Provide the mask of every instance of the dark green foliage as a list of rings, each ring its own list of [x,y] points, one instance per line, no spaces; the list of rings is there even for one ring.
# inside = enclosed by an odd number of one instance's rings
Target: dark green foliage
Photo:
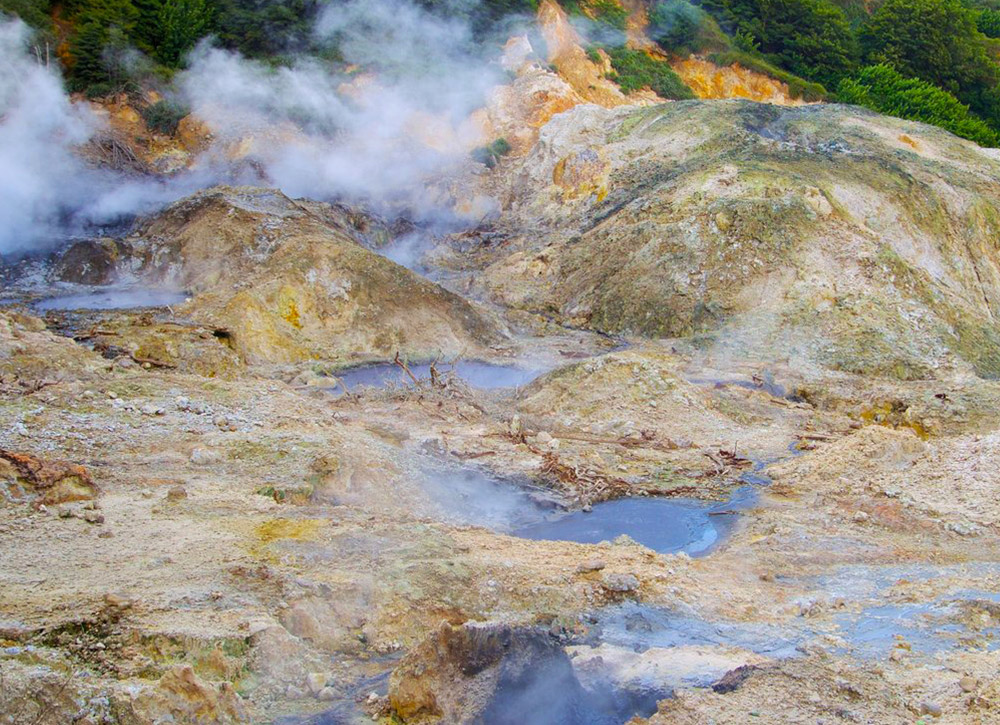
[[[182,58],[209,30],[212,20],[212,9],[205,0],[165,0],[160,8],[158,25],[160,34],[160,39],[155,51],[157,59],[169,67],[178,67]]]
[[[624,47],[610,48],[604,48],[610,57],[615,72],[609,77],[616,82],[622,90],[627,93],[648,87],[663,98],[679,100],[694,98],[693,94],[667,62],[655,59],[643,51],[629,49]]]
[[[856,67],[858,53],[856,40],[843,11],[826,0],[701,0],[701,6],[715,17],[723,28],[732,35],[744,34],[743,49],[750,47],[750,38],[759,45],[759,50],[768,61],[804,78],[832,87]]]
[[[882,64],[863,68],[855,78],[842,80],[838,88],[838,98],[841,102],[864,106],[878,112],[935,125],[985,146],[1000,147],[1000,135],[980,118],[971,113],[966,105],[947,92],[925,81],[915,78],[906,78],[890,66]]]
[[[476,3],[465,0],[413,0],[420,6],[439,16],[459,19],[469,23],[476,37],[483,37],[494,32],[500,23],[511,16],[532,14],[537,10],[538,0],[480,0]]]
[[[976,13],[960,4],[957,0],[887,0],[861,28],[860,37],[865,59],[870,64],[884,63],[893,67],[903,76],[920,78],[951,93],[995,127],[1000,129],[1000,94],[997,89],[1000,79],[1000,67],[990,58],[984,37],[976,27]]]
[[[187,108],[177,103],[165,100],[158,102],[145,107],[142,111],[142,115],[149,129],[162,134],[169,135],[176,133],[179,123],[189,112]]]
[[[162,34],[159,25],[159,17],[162,6],[164,0],[131,0],[138,13],[138,17],[132,38],[138,48],[147,53],[152,53],[160,41]]]
[[[980,12],[977,18],[977,29],[986,36],[992,38],[1000,38],[1000,10],[988,9]]]
[[[510,152],[511,148],[506,139],[500,138],[486,146],[474,149],[471,154],[474,160],[485,165],[489,168],[492,168],[499,162],[500,158]]]
[[[16,15],[29,25],[38,30],[47,30],[51,25],[51,20],[49,14],[51,4],[49,0],[0,0],[0,14]]]
[[[220,42],[224,47],[238,51],[249,57],[261,58],[308,48],[313,19],[321,5],[313,0],[215,0],[215,30]]]
[[[726,49],[731,43],[712,17],[702,9],[695,6],[685,0],[664,0],[653,5],[649,13],[649,35],[664,49],[679,55]]]
[[[138,12],[129,0],[95,0],[79,11],[76,17],[77,29],[70,46],[74,64],[71,70],[71,87],[80,91],[94,84],[109,84],[119,90],[125,90],[129,83],[128,52],[131,44],[129,38],[138,18]]]

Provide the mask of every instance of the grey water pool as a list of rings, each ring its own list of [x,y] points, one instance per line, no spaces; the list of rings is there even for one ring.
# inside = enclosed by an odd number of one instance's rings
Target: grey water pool
[[[165,307],[182,303],[190,296],[181,291],[135,287],[131,288],[107,287],[84,292],[46,298],[33,303],[33,307],[38,311],[57,310],[102,310]]]
[[[516,387],[524,385],[538,377],[542,371],[513,366],[501,365],[476,361],[460,361],[452,365],[438,364],[438,371],[443,376],[454,375],[473,387],[485,389],[494,389]],[[400,367],[392,363],[380,363],[380,364],[350,368],[339,372],[335,375],[349,390],[357,386],[364,386],[382,388],[394,385],[405,386],[412,385],[412,380]],[[418,380],[430,380],[430,363],[408,365],[409,369]],[[339,392],[339,386],[332,392]]]

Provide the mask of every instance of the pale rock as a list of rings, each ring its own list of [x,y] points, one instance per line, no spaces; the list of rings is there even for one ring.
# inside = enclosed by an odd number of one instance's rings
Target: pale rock
[[[624,593],[633,592],[639,589],[640,585],[639,579],[633,574],[610,573],[603,576],[602,583],[605,589],[612,592],[619,593]]]
[[[318,697],[321,691],[326,687],[327,679],[327,674],[314,672],[308,674],[306,677],[306,685],[310,693]]]
[[[196,465],[209,465],[217,462],[220,460],[220,456],[218,452],[209,449],[198,447],[193,449],[190,455],[190,461]]]

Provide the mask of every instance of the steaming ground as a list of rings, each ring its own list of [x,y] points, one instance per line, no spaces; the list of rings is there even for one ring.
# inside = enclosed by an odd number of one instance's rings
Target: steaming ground
[[[0,319],[0,713],[30,722],[205,722],[476,721],[622,722],[634,713],[653,723],[912,722],[923,714],[943,723],[995,722],[1000,708],[998,493],[1000,385],[970,368],[995,364],[992,331],[973,304],[949,311],[961,339],[924,348],[930,330],[872,316],[904,308],[930,326],[934,288],[911,257],[901,189],[931,179],[910,201],[920,210],[947,187],[951,228],[981,231],[959,214],[989,207],[995,187],[979,151],[936,132],[838,108],[787,112],[743,103],[691,103],[640,110],[580,106],[534,129],[529,154],[463,180],[465,196],[501,189],[505,214],[434,248],[450,292],[374,254],[379,248],[418,268],[427,238],[364,213],[252,187],[220,187],[185,198],[122,239],[83,245],[85,264],[119,265],[140,280],[183,279],[192,299],[178,306],[112,310],[118,303],[170,302],[144,290],[98,287],[84,300],[4,307]],[[452,171],[467,162],[465,115],[496,76],[489,44],[408,4],[355,2],[321,18],[317,38],[338,37],[345,58],[380,67],[380,75],[336,78],[315,58],[275,70],[205,46],[179,83],[212,128],[214,141],[191,171],[152,181],[96,171],[74,160],[73,148],[105,129],[18,49],[23,30],[5,24],[3,63],[43,86],[37,100],[10,73],[2,76],[4,159],[28,180],[4,253],[43,246],[90,223],[147,207],[215,179],[235,177],[321,198],[346,196],[443,226],[450,223]],[[441,382],[398,383],[397,367],[357,368],[358,362],[389,361],[399,349],[422,361],[462,358]],[[790,319],[818,341],[764,360],[739,356],[738,344],[785,338]],[[727,308],[699,303],[707,280],[753,312],[735,334],[713,328]],[[606,331],[641,329],[692,314],[686,339],[610,339]],[[881,228],[895,251],[840,239],[852,213]],[[563,81],[530,62],[517,69],[523,99]],[[967,259],[945,234],[937,220],[920,238],[942,259]],[[61,163],[76,175],[57,214],[42,206]],[[986,267],[975,266],[969,301],[991,289]],[[373,46],[401,18],[421,31]],[[336,396],[324,389],[343,370],[361,383]],[[911,358],[937,372],[923,377],[894,356],[911,342]],[[427,72],[408,75],[413,55],[427,59]],[[905,164],[904,185],[879,176]],[[52,123],[30,123],[48,104]],[[665,194],[692,193],[687,208]],[[773,239],[789,218],[801,226]],[[738,275],[767,275],[755,288]],[[953,291],[970,278],[959,268]]]
[[[90,227],[151,211],[194,191],[220,183],[253,183],[277,188],[294,197],[354,200],[423,220],[454,221],[453,204],[441,177],[467,161],[470,149],[485,142],[481,128],[468,120],[472,111],[483,106],[489,90],[505,79],[497,61],[503,38],[473,38],[467,23],[435,17],[411,2],[384,1],[339,3],[320,13],[314,39],[319,46],[335,44],[344,62],[333,64],[305,55],[278,69],[211,46],[208,40],[191,54],[187,70],[177,79],[176,100],[190,108],[212,138],[187,169],[162,178],[140,177],[103,170],[84,163],[76,152],[81,146],[109,131],[85,101],[68,98],[55,67],[39,66],[31,50],[28,29],[17,19],[0,23],[0,57],[4,68],[0,97],[0,212],[6,221],[0,234],[0,255],[51,248]]]

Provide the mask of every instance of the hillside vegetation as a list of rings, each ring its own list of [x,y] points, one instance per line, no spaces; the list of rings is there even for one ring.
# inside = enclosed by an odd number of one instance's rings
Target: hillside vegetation
[[[866,4],[841,0],[652,0],[635,9],[616,0],[562,0],[561,4],[590,39],[592,53],[603,48],[614,70],[607,75],[627,92],[646,87],[671,100],[689,98],[692,94],[664,59],[698,54],[723,67],[735,63],[786,83],[792,96],[806,100],[840,100],[903,118],[933,123],[983,145],[997,146],[1000,129],[1000,4],[995,0],[892,0]],[[205,38],[222,47],[281,65],[294,55],[309,54],[325,62],[338,62],[337,38],[318,41],[309,31],[316,15],[327,4],[315,0],[81,0],[0,0],[0,11],[19,16],[36,30],[37,54],[56,55],[64,68],[69,88],[95,98],[168,81],[198,42]],[[418,4],[443,17],[468,21],[474,33],[485,38],[511,16],[528,16],[537,9],[537,0],[483,0],[474,4],[446,0],[419,0]],[[653,42],[646,49],[635,46],[636,32]]]

